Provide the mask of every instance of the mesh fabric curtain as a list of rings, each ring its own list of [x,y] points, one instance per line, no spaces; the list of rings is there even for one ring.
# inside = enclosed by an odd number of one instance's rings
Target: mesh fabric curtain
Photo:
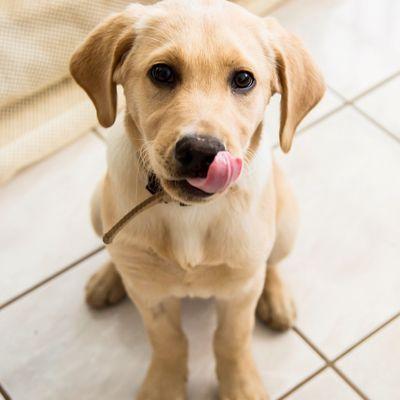
[[[123,0],[1,0],[0,6],[0,183],[4,182],[24,167],[39,160],[72,141],[96,125],[95,111],[84,93],[72,80],[68,74],[69,57],[75,48],[92,28],[110,13],[122,10],[131,1]]]

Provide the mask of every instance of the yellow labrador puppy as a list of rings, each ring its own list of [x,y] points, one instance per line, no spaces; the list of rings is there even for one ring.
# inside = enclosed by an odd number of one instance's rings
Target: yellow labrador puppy
[[[231,2],[220,0],[166,0],[150,6],[134,4],[121,13],[112,16],[93,31],[72,57],[71,74],[93,100],[100,123],[105,127],[112,126],[116,117],[116,85],[122,85],[126,99],[125,132],[115,132],[108,142],[108,171],[93,197],[92,217],[96,231],[101,235],[134,206],[150,196],[149,190],[162,188],[174,201],[158,205],[140,215],[126,226],[107,248],[112,258],[90,281],[87,288],[87,301],[98,308],[116,302],[127,293],[141,313],[153,350],[150,368],[137,396],[139,400],[184,399],[187,376],[188,343],[180,324],[180,298],[187,296],[215,297],[218,317],[214,346],[220,398],[224,400],[260,400],[268,398],[251,354],[251,339],[256,310],[261,319],[275,329],[286,329],[292,326],[296,310],[275,268],[291,249],[296,229],[296,207],[284,178],[272,158],[268,135],[264,131],[264,112],[273,93],[281,93],[280,145],[286,153],[290,148],[295,130],[299,123],[325,93],[323,80],[312,60],[297,38],[287,32],[273,19],[257,17]]]

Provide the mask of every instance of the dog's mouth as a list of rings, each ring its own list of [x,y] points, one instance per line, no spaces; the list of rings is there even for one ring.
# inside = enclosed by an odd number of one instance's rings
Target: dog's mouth
[[[155,194],[163,190],[164,190],[168,193],[173,197],[180,201],[192,201],[196,199],[205,199],[210,197],[214,194],[208,193],[189,184],[189,182],[185,179],[173,180],[159,179],[154,173],[150,172],[148,175],[148,182],[146,188],[151,194]]]
[[[193,176],[184,176],[178,179],[161,180],[161,184],[167,192],[172,192],[173,197],[178,196],[180,200],[187,201],[203,201],[226,191],[227,188],[237,181],[241,173],[242,167],[242,159],[238,157],[234,157],[227,151],[219,151],[207,167],[206,171],[198,177],[198,173]]]
[[[171,190],[175,193],[177,192],[179,197],[184,197],[183,200],[187,200],[192,201],[198,199],[206,199],[212,197],[215,193],[208,193],[196,187],[191,185],[185,178],[181,180],[176,180],[164,181],[164,185],[168,187],[166,188]]]

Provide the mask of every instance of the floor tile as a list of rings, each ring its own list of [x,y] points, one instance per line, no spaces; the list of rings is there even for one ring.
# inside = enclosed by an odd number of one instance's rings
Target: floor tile
[[[343,101],[329,89],[327,89],[323,98],[315,107],[305,118],[300,125],[298,129],[303,129],[307,127],[332,111],[343,105]]]
[[[294,291],[299,310],[298,326],[324,353],[333,358],[394,314],[400,309],[400,298],[398,294],[400,280],[398,239],[400,235],[400,186],[396,184],[400,167],[400,146],[351,108],[346,108],[299,135],[288,155],[283,155],[278,151],[278,157],[292,184],[300,207],[301,224],[297,242],[293,252],[284,263],[282,270]]]
[[[135,308],[127,301],[120,305],[102,312],[94,312],[88,309],[83,300],[83,287],[88,277],[107,258],[106,254],[102,252],[1,311],[0,316],[0,332],[2,332],[0,374],[4,385],[14,400],[34,399],[47,400],[53,399],[68,400],[79,398],[101,400],[112,399],[131,400],[143,377],[150,353],[140,318]],[[273,398],[282,394],[321,366],[322,362],[293,331],[280,335],[269,332],[265,327],[257,326],[254,341],[254,350],[261,373]],[[212,301],[190,301],[184,303],[184,327],[190,339],[190,368],[191,372],[189,390],[191,400],[209,400],[216,394],[216,382],[214,376],[214,365],[211,353],[211,339],[215,323]]]
[[[285,333],[275,333],[268,330],[262,325],[258,324],[255,331],[254,341],[253,347],[256,361],[263,379],[266,385],[268,392],[273,399],[282,395],[319,368],[323,366],[324,362],[296,335],[292,331]]]
[[[105,148],[100,140],[92,134],[84,137],[48,159],[26,170],[6,185],[0,188],[0,219],[1,223],[0,240],[2,249],[0,253],[0,304],[35,284],[100,245],[100,241],[95,235],[90,225],[89,212],[89,200],[97,182],[105,171]]]
[[[107,258],[107,254],[102,252],[42,287],[24,298],[0,311],[0,329],[2,336],[0,351],[2,358],[0,365],[0,374],[3,384],[14,400],[35,399],[45,400],[57,399],[61,400],[82,399],[133,399],[134,381],[142,377],[149,353],[145,337],[138,314],[129,302],[102,312],[94,312],[88,309],[83,298],[85,284],[88,278]]]
[[[399,115],[400,93],[400,77],[397,77],[362,98],[356,102],[356,105],[383,126],[400,139],[400,120]]]
[[[304,129],[322,117],[326,115],[343,104],[343,101],[331,91],[328,89],[320,102],[306,117],[301,123],[298,128],[298,130]],[[280,111],[280,95],[276,94],[271,99],[266,112],[266,117],[267,133],[271,135],[273,144],[277,145],[279,142]]]
[[[287,398],[287,400],[322,400],[326,399],[349,400],[359,400],[359,398],[351,388],[330,368],[328,368],[307,383]]]
[[[397,319],[377,333],[338,362],[338,365],[341,369],[370,399],[379,400],[398,400],[400,392],[400,382],[399,378],[400,364],[400,319]]]
[[[326,0],[322,1],[308,0],[291,0],[273,13],[285,27],[300,36],[320,66],[328,83],[332,87],[347,98],[351,98],[400,69],[400,48],[398,44],[398,38],[400,34],[400,26],[397,22],[400,18],[400,3],[396,0],[383,0],[379,1],[371,0]]]

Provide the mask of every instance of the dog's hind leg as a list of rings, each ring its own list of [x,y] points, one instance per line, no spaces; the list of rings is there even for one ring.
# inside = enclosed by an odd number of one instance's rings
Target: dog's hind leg
[[[120,276],[113,263],[109,261],[100,268],[89,280],[85,288],[86,294],[86,301],[92,308],[103,308],[117,303],[123,299],[126,295],[125,289]],[[91,200],[91,219],[93,227],[98,236],[102,236],[103,230],[101,215],[101,198],[102,186],[103,180],[97,186]]]
[[[297,232],[298,220],[298,213],[296,203],[289,186],[286,181],[282,173],[274,163],[274,173],[277,201],[277,225],[276,240],[270,256],[267,263],[267,271],[263,291],[258,302],[256,313],[259,319],[264,322],[272,329],[283,331],[291,328],[294,324],[296,316],[296,309],[289,290],[281,279],[278,269],[279,262],[289,254],[293,246]]]

